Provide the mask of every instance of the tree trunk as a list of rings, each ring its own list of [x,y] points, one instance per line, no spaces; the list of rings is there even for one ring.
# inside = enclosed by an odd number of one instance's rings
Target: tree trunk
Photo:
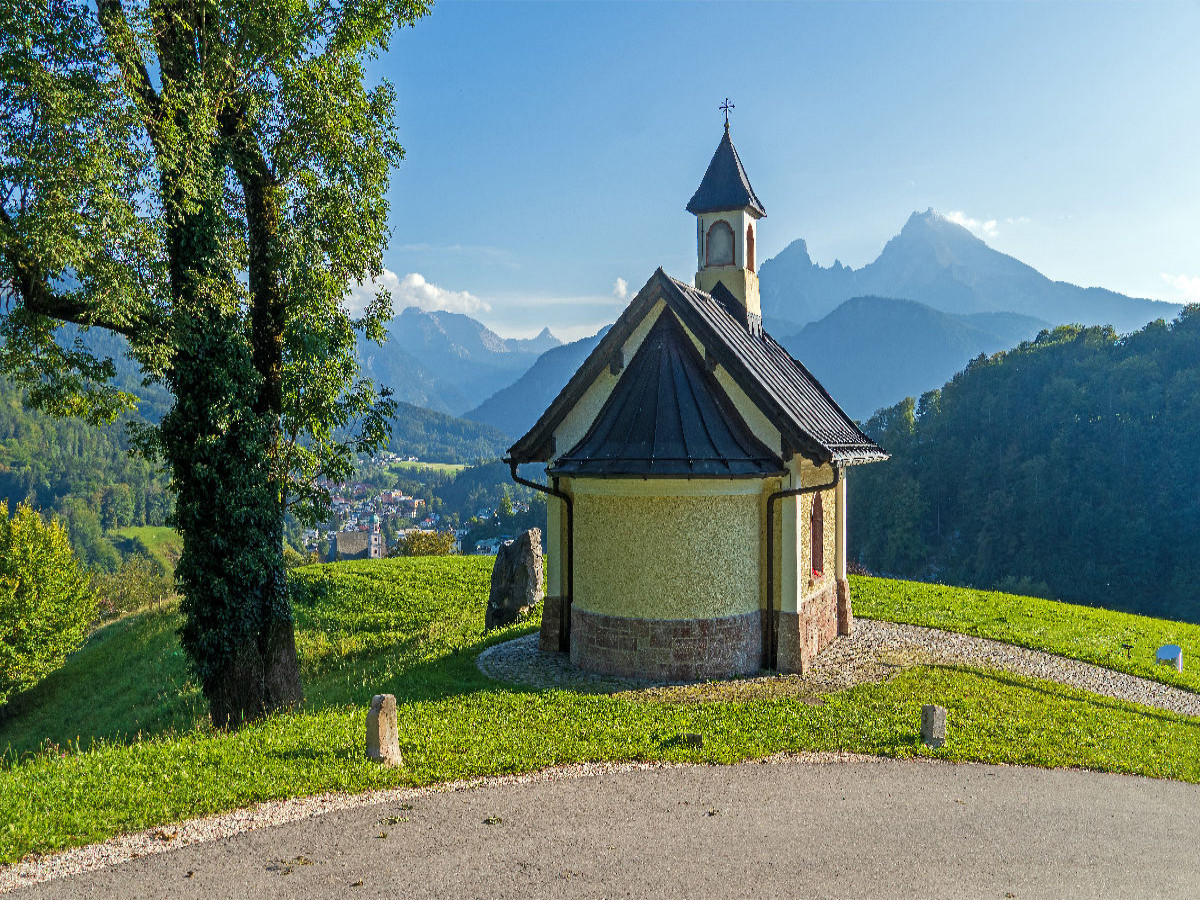
[[[172,342],[175,352],[167,378],[176,402],[162,422],[163,447],[172,471],[176,495],[176,524],[183,537],[183,549],[176,573],[183,596],[181,608],[187,617],[180,636],[196,670],[216,727],[234,727],[302,701],[290,603],[282,560],[283,508],[274,462],[279,424],[278,414],[258,408],[265,380],[255,365],[254,352],[236,303],[220,296],[221,285],[234,285],[232,277],[213,270],[217,257],[209,243],[214,233],[202,209],[187,216],[172,234],[172,278],[176,304]]]

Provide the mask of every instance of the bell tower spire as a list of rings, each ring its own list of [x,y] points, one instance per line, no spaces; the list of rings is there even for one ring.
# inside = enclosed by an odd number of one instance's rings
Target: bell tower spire
[[[760,320],[761,312],[756,254],[757,222],[767,214],[754,192],[730,136],[729,113],[735,106],[727,98],[720,108],[725,114],[725,131],[699,187],[685,208],[697,217],[697,270],[695,285],[710,294],[719,282],[744,306],[748,315]]]

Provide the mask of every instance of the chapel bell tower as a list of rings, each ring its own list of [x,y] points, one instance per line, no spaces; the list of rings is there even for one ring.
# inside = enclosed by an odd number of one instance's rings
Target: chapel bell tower
[[[730,137],[729,110],[734,107],[727,99],[721,108],[725,111],[725,132],[699,187],[685,208],[697,217],[697,264],[695,286],[709,294],[719,281],[745,308],[749,318],[761,323],[761,309],[756,255],[757,221],[766,215],[765,209],[753,191]]]

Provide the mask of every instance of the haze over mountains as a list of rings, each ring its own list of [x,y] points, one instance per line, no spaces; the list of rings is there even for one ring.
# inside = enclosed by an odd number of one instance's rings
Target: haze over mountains
[[[879,408],[891,405],[907,396],[917,396],[948,381],[973,357],[1012,348],[1051,326],[1043,320],[1015,313],[999,312],[964,314],[946,313],[915,301],[875,297],[858,297],[847,300],[819,321],[810,323],[797,333],[778,340],[792,356],[804,362],[836,401],[853,419],[866,420]]]
[[[810,369],[851,416],[864,421],[877,410],[942,385],[974,357],[1014,347],[1045,329],[1064,323],[1111,324],[1123,334],[1157,318],[1172,319],[1183,307],[1050,280],[1020,261],[996,251],[961,226],[930,211],[913,214],[876,260],[857,270],[839,264],[824,268],[811,260],[804,241],[799,239],[759,267],[764,318],[771,335]],[[605,333],[564,345],[547,328],[532,339],[505,339],[468,315],[409,307],[392,318],[386,345],[362,344],[359,351],[364,373],[390,388],[401,405],[394,422],[393,448],[400,452],[467,460],[494,455],[530,428]],[[68,342],[79,336],[95,350],[117,359],[121,383],[146,398],[142,414],[156,420],[171,403],[166,391],[139,389],[137,368],[123,359],[123,341],[98,328],[84,333],[65,329],[59,338]]]
[[[794,356],[803,361],[851,416],[865,421],[875,410],[942,385],[974,357],[1013,347],[1044,329],[1063,323],[1112,324],[1120,333],[1130,332],[1157,318],[1173,319],[1182,306],[1053,281],[1015,258],[996,251],[965,228],[931,211],[914,214],[874,261],[858,269],[814,264],[802,239],[759,266],[764,320],[769,331]],[[530,340],[503,339],[467,315],[408,308],[392,319],[389,343],[362,351],[366,373],[393,388],[399,400],[487,425],[515,439],[529,429],[605,332],[564,345],[547,330]]]

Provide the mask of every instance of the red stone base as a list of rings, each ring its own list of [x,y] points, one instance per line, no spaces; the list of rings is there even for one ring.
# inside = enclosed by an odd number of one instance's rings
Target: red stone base
[[[561,634],[562,612],[565,598],[559,597],[546,596],[543,601],[543,607],[539,639],[539,647],[541,651],[555,653],[564,651],[561,645]]]
[[[682,681],[729,677],[756,673],[762,664],[761,641],[762,617],[760,612],[721,618],[682,620],[644,619],[603,615],[576,609],[572,609],[571,662],[581,669],[603,674],[659,680],[677,680]]]
[[[808,672],[814,658],[841,633],[847,633],[852,626],[848,587],[841,589],[845,582],[836,583],[829,579],[818,593],[805,598],[799,613],[789,612],[777,612],[777,668],[780,672],[804,674]],[[847,631],[842,631],[844,621]]]

